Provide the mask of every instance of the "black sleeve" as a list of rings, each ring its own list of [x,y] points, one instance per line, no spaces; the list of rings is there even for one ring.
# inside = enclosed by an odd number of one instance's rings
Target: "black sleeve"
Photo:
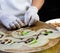
[[[40,17],[41,22],[42,21],[45,21],[56,18],[60,18],[60,4],[59,0],[45,0],[45,2],[43,6],[39,12],[38,13]]]

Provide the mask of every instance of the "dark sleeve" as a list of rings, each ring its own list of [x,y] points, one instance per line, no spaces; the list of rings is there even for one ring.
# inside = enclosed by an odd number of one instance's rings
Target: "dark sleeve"
[[[41,21],[45,21],[56,18],[60,18],[60,4],[59,0],[45,0],[45,2],[42,8],[38,13],[40,17]]]

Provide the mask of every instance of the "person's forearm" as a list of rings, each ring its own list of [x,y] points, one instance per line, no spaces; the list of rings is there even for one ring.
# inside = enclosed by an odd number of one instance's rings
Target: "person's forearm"
[[[32,6],[38,7],[37,8],[38,10],[41,9],[42,5],[44,4],[44,0],[33,0],[32,2]]]

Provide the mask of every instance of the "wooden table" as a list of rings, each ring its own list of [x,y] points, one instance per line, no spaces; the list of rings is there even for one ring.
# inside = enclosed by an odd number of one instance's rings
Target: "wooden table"
[[[60,48],[60,43],[59,41],[56,45],[48,49],[42,51],[36,52],[33,53],[58,53],[58,51]],[[47,27],[45,28],[50,28],[48,27],[43,23],[38,23],[34,26],[36,27],[31,27],[32,30],[38,30],[36,29]],[[0,24],[0,30],[2,31],[2,26]],[[0,53],[7,53],[5,52],[1,52],[0,50]],[[4,27],[3,29],[6,30]],[[5,31],[4,30],[4,32],[5,32]],[[44,26],[44,27],[43,27],[43,26]]]

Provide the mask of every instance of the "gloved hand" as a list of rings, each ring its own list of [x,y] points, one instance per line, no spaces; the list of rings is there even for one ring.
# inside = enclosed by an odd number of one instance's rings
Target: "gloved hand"
[[[24,24],[24,23],[18,18],[12,15],[10,16],[4,16],[0,17],[0,20],[3,25],[8,29],[12,29],[19,28],[25,25]]]
[[[29,26],[33,24],[37,21],[39,21],[39,17],[37,13],[38,11],[38,9],[36,7],[32,6],[27,10],[27,13],[26,11],[24,18],[25,16],[24,20],[25,24]]]

